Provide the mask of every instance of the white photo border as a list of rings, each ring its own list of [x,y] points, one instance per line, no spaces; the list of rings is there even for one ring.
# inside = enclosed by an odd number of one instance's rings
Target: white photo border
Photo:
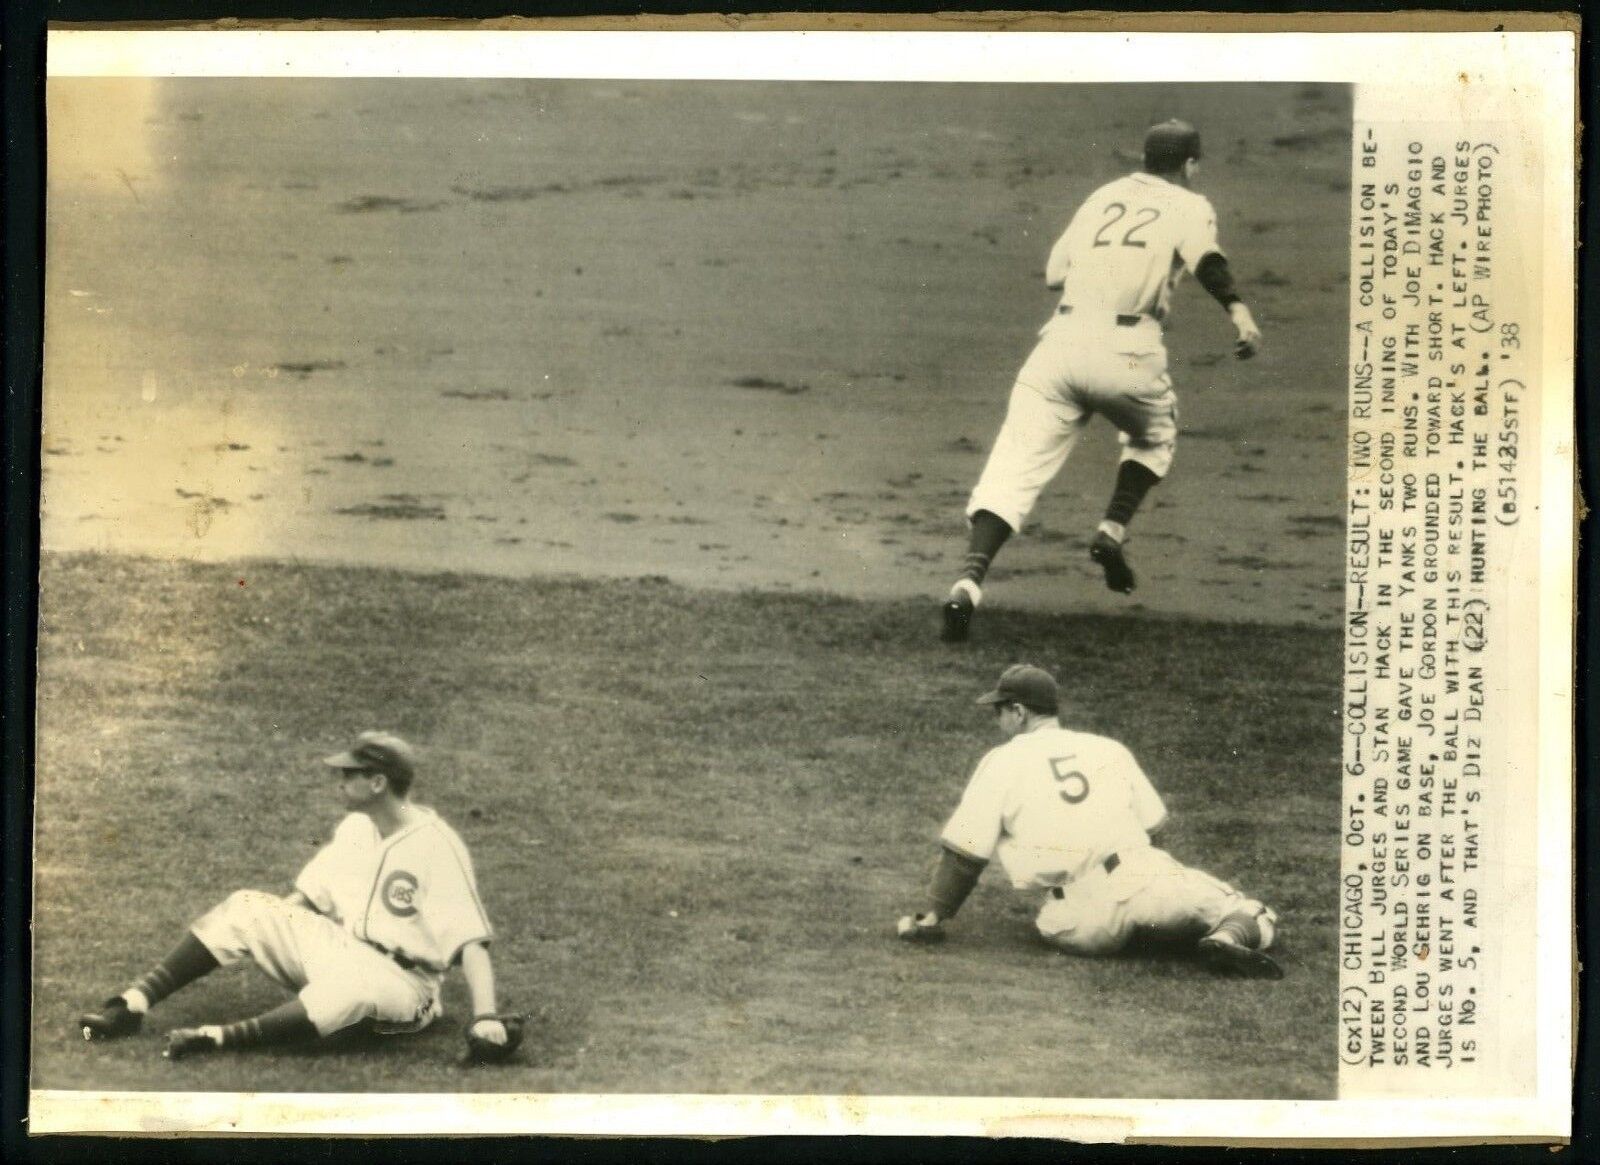
[[[1420,119],[1492,114],[1543,131],[1546,213],[1541,224],[1546,273],[1543,330],[1547,422],[1539,435],[1543,481],[1540,561],[1539,734],[1538,1095],[1519,1101],[1322,1102],[707,1096],[185,1094],[34,1091],[29,1109],[32,1133],[414,1135],[443,1133],[736,1136],[762,1133],[1025,1136],[1104,1142],[1296,1143],[1353,1139],[1561,1139],[1570,1134],[1574,1018],[1572,923],[1573,495],[1558,485],[1573,475],[1572,394],[1577,36],[1575,32],[1277,32],[669,31],[483,30],[157,31],[51,29],[48,46],[48,76],[746,79],[1051,83],[1134,82],[1336,82],[1376,88]]]

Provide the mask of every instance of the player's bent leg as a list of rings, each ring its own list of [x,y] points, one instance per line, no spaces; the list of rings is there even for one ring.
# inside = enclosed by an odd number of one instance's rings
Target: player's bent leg
[[[1132,521],[1149,490],[1169,474],[1173,462],[1177,432],[1176,399],[1164,375],[1154,390],[1120,397],[1120,406],[1103,410],[1117,425],[1122,449],[1116,485],[1106,511],[1106,521],[1125,527]]]
[[[340,930],[331,920],[268,893],[244,889],[234,893],[195,922],[191,931],[221,965],[228,966],[248,956],[273,980],[293,991],[305,983],[302,946],[308,935],[321,930]]]
[[[1126,554],[1127,529],[1151,489],[1165,477],[1171,466],[1177,430],[1175,397],[1162,360],[1160,370],[1137,388],[1119,391],[1103,389],[1090,393],[1097,409],[1117,426],[1123,451],[1111,497],[1090,545],[1090,558],[1102,568],[1108,588],[1121,593],[1133,593],[1137,581]]]
[[[1181,864],[1162,851],[1152,849],[1149,861],[1159,864],[1140,892],[1127,903],[1134,924],[1173,939],[1196,942],[1196,952],[1205,966],[1220,974],[1243,978],[1279,979],[1284,972],[1266,952],[1276,935],[1276,916],[1268,907],[1204,872]]]
[[[1014,530],[1021,530],[1041,493],[1065,463],[1087,419],[1087,413],[1070,400],[1042,392],[1021,379],[1013,387],[1007,414],[965,510],[969,519],[986,510]]]
[[[1165,469],[1158,472],[1151,465],[1169,466],[1171,459],[1171,445],[1161,449],[1145,449],[1126,445],[1106,513],[1089,544],[1090,559],[1101,567],[1108,589],[1127,594],[1136,590],[1137,580],[1126,551],[1127,528],[1149,491],[1162,480]]]
[[[1163,479],[1169,472],[1174,458],[1175,444],[1171,442],[1160,444],[1147,444],[1137,443],[1122,434],[1122,451],[1119,463],[1119,474],[1125,465],[1131,462],[1147,471],[1156,483]]]
[[[318,1035],[325,1037],[364,1021],[371,1021],[379,1033],[394,1034],[421,1030],[440,1014],[437,978],[421,971],[406,970],[373,947],[339,930],[333,940],[308,953],[306,982],[298,997]]]
[[[127,990],[78,1017],[79,1030],[86,1041],[118,1039],[133,1035],[140,1030],[144,1013],[167,996],[218,967],[219,962],[191,931],[186,933],[156,966],[132,982]]]
[[[301,989],[298,997],[259,1015],[232,1023],[175,1029],[169,1033],[163,1055],[172,1061],[211,1051],[306,1042],[334,1035],[370,1019],[380,1034],[420,1031],[441,1014],[436,985],[422,975],[407,972],[367,945],[351,938],[343,959],[334,967],[329,958],[339,944],[331,943],[311,959],[312,980]]]
[[[194,1028],[177,1028],[168,1033],[163,1055],[171,1061],[210,1051],[303,1042],[316,1036],[316,1030],[309,1020],[303,1003],[297,999],[289,1001],[255,1017],[223,1025],[205,1025]]]
[[[1116,953],[1127,945],[1134,928],[1122,903],[1109,896],[1095,893],[1091,885],[1070,887],[1058,897],[1053,891],[1036,917],[1035,926],[1043,940],[1062,951],[1078,956],[1102,956]]]
[[[1012,533],[1012,527],[999,517],[987,510],[979,510],[970,516],[968,547],[962,575],[953,584],[941,607],[941,639],[951,643],[965,641],[973,614],[982,601],[981,587],[993,558]]]
[[[1283,969],[1267,952],[1275,934],[1275,915],[1267,908],[1256,902],[1232,913],[1222,919],[1215,928],[1199,940],[1197,947],[1202,962],[1218,974],[1235,977],[1274,980],[1283,978]]]
[[[1023,526],[1044,488],[1064,464],[1088,416],[1076,404],[1042,393],[1021,379],[1013,387],[1006,418],[966,507],[969,531],[962,573],[941,605],[941,638],[948,643],[966,640],[972,616],[982,597],[981,589],[993,560],[1011,535]]]

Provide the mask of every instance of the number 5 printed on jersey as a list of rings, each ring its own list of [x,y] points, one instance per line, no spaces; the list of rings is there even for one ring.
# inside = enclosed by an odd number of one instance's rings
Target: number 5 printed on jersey
[[[1089,795],[1090,787],[1086,777],[1082,772],[1065,767],[1072,757],[1050,758],[1049,762],[1054,778],[1061,785],[1057,792],[1061,799],[1069,804],[1077,804],[1085,800]]]

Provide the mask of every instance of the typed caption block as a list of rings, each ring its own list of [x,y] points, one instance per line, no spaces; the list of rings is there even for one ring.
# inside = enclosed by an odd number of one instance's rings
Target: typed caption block
[[[1515,747],[1504,722],[1516,593],[1511,585],[1531,491],[1523,440],[1537,389],[1527,321],[1529,242],[1514,229],[1530,195],[1495,134],[1422,124],[1356,124],[1353,142],[1351,302],[1340,951],[1341,1093],[1471,1093],[1475,1080],[1504,1082],[1497,1069],[1523,1042],[1502,1022],[1503,983],[1518,955],[1506,947],[1512,898],[1503,873],[1523,830],[1508,821],[1507,758]]]

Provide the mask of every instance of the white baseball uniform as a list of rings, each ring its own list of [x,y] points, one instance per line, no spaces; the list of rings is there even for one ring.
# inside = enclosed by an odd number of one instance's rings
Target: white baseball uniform
[[[390,1033],[420,1030],[440,1014],[439,992],[443,976],[469,943],[490,940],[493,933],[478,895],[470,857],[458,834],[431,810],[412,805],[413,823],[384,838],[367,815],[352,812],[340,822],[332,838],[301,871],[294,887],[316,907],[314,911],[257,890],[236,892],[194,924],[193,933],[224,966],[249,955],[273,980],[298,993],[313,1026],[324,1036],[365,1019],[375,1020],[379,1031]]]
[[[1045,939],[1076,954],[1107,954],[1122,948],[1138,928],[1180,938],[1199,938],[1234,911],[1261,912],[1264,907],[1203,872],[1184,866],[1150,843],[1149,834],[1166,820],[1165,806],[1128,749],[1115,740],[1047,725],[1016,736],[989,752],[980,762],[940,838],[945,846],[984,862],[997,857],[1016,889],[1050,891],[1035,923]],[[1270,927],[1263,927],[1263,950],[1270,939]]]
[[[1107,183],[1088,197],[1053,248],[1047,264],[1047,284],[1062,289],[1061,301],[1015,380],[1004,423],[967,507],[968,516],[987,509],[1016,530],[1023,526],[1040,493],[1065,463],[1085,423],[1098,412],[1120,429],[1124,460],[1138,460],[1160,478],[1170,469],[1177,430],[1177,414],[1161,327],[1176,283],[1208,253],[1220,253],[1214,209],[1204,196],[1153,174],[1137,172]]]

